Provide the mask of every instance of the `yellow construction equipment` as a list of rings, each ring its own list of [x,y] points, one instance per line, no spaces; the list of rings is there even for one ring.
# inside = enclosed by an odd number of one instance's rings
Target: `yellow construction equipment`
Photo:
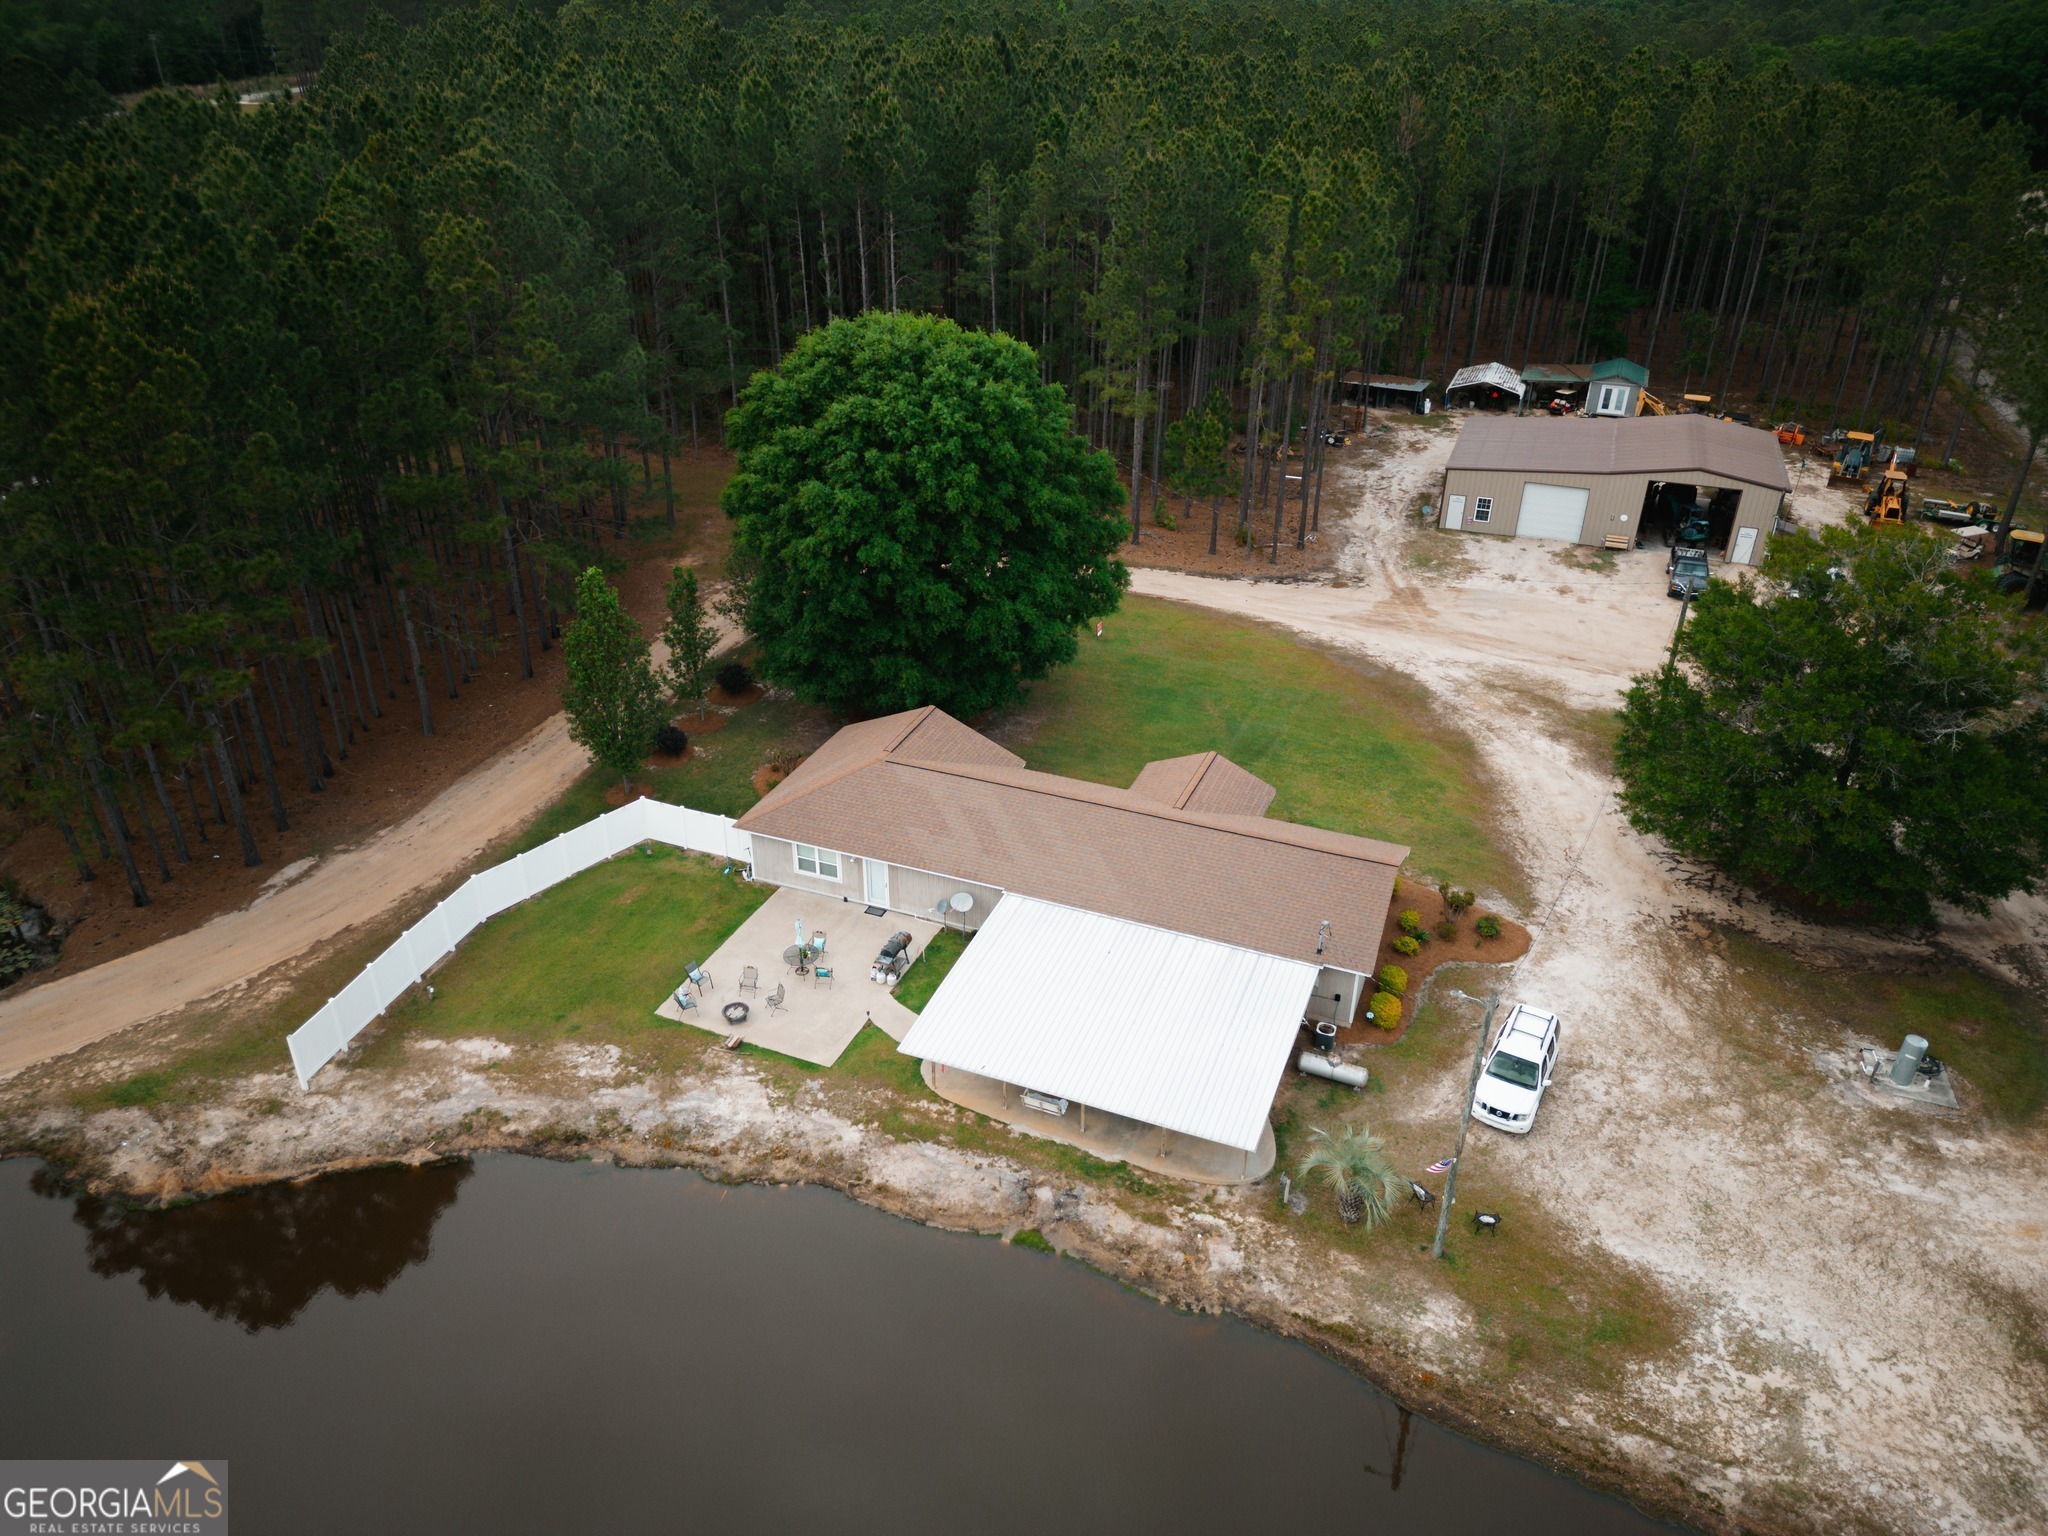
[[[1638,395],[1638,415],[1654,415],[1661,416],[1670,414],[1670,408],[1657,397],[1645,390]]]
[[[1886,469],[1879,484],[1872,488],[1866,501],[1865,514],[1874,526],[1895,525],[1904,523],[1909,498],[1908,478],[1904,470],[1892,465]]]
[[[1829,485],[1845,480],[1858,484],[1863,483],[1876,437],[1872,433],[1851,431],[1845,433],[1838,444],[1830,466]]]

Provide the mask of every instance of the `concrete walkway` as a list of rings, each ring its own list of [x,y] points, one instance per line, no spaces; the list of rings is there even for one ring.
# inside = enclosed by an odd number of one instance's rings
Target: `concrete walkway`
[[[700,965],[714,983],[690,1010],[680,1009],[672,993],[654,1010],[661,1016],[725,1036],[736,1034],[748,1043],[821,1066],[832,1066],[868,1021],[899,1042],[916,1018],[884,986],[869,980],[871,963],[889,936],[903,930],[913,934],[913,954],[919,957],[938,927],[934,923],[895,912],[875,918],[853,903],[785,887],[778,890]],[[783,959],[783,951],[795,944],[798,920],[808,937],[824,931],[828,943],[821,962],[833,972],[828,985],[814,974],[797,975]],[[743,1025],[729,1026],[719,1010],[735,1000],[747,1003],[750,1017]],[[744,969],[755,967],[760,986],[741,991]],[[766,1001],[781,986],[783,1006],[770,1010]]]
[[[1250,1152],[1167,1130],[1098,1109],[1071,1104],[1063,1117],[1028,1108],[1020,1101],[1020,1087],[927,1061],[922,1064],[923,1081],[943,1098],[1031,1134],[1074,1146],[1106,1161],[1121,1162],[1168,1177],[1209,1185],[1230,1186],[1255,1182],[1270,1173],[1276,1160],[1275,1138],[1270,1123],[1263,1128],[1258,1147]]]

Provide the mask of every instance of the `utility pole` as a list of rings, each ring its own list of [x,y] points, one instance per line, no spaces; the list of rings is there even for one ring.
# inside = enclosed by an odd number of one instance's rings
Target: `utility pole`
[[[1471,1118],[1473,1101],[1491,1029],[1491,1024],[1501,996],[1496,992],[1487,999],[1463,1106],[1457,1143],[1440,1206],[1439,1220],[1431,1252],[1433,1258],[1441,1259],[1458,1175],[1462,1166],[1462,1155]]]
[[[1667,673],[1675,663],[1679,639],[1686,620],[1692,591],[1689,582],[1681,591],[1681,606],[1677,622],[1674,630],[1667,662]]]

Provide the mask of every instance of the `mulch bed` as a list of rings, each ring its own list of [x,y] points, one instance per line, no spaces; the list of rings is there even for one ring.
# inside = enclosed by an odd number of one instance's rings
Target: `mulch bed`
[[[1424,980],[1439,966],[1463,963],[1504,964],[1526,955],[1531,941],[1527,928],[1495,912],[1502,931],[1496,939],[1480,939],[1475,930],[1476,921],[1487,909],[1474,905],[1459,919],[1457,936],[1449,941],[1437,938],[1434,931],[1449,911],[1439,891],[1405,875],[1388,913],[1374,970],[1391,964],[1403,967],[1408,979],[1400,1025],[1391,1032],[1363,1022],[1340,1032],[1340,1040],[1372,1046],[1390,1046],[1403,1038],[1414,1020],[1414,1004]],[[1402,936],[1398,917],[1403,910],[1415,910],[1429,934],[1419,954],[1412,957],[1400,956],[1392,946]]]
[[[751,781],[757,795],[764,797],[775,787],[792,773],[806,758],[797,757],[792,759],[764,764],[753,773]]]
[[[655,797],[652,787],[641,783],[634,783],[629,794],[624,786],[615,784],[607,787],[603,793],[603,799],[608,806],[615,809],[623,806],[630,800]]]
[[[681,716],[674,719],[672,723],[693,737],[710,733],[723,728],[730,718],[727,714],[713,710],[708,710],[701,715]]]

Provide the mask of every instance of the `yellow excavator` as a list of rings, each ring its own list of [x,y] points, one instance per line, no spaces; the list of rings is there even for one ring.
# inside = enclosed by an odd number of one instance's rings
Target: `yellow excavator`
[[[1873,526],[1899,525],[1904,523],[1909,502],[1908,477],[1904,470],[1894,465],[1886,468],[1878,485],[1872,488],[1866,500],[1865,513]]]
[[[1850,431],[1845,433],[1836,445],[1834,457],[1831,462],[1828,483],[1831,485],[1843,480],[1862,485],[1874,449],[1875,437],[1873,433]]]
[[[1645,390],[1639,394],[1638,415],[1701,414],[1711,402],[1712,396],[1703,394],[1684,394],[1678,406],[1671,405]]]

